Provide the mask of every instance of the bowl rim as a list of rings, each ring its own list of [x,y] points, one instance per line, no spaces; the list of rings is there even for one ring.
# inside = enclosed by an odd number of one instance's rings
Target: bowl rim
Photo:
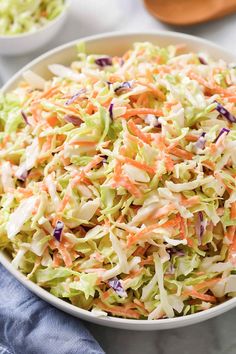
[[[71,3],[71,0],[64,0],[65,3],[63,8],[60,14],[56,16],[53,20],[49,20],[48,23],[45,24],[34,31],[29,31],[18,34],[10,35],[0,35],[0,41],[2,40],[6,40],[26,38],[30,37],[34,35],[42,32],[47,29],[50,29],[52,26],[63,18],[68,10]]]
[[[36,295],[58,308],[68,313],[85,320],[106,326],[117,328],[124,328],[134,330],[156,330],[176,328],[193,324],[215,317],[231,309],[236,306],[236,298],[232,298],[209,309],[189,315],[171,318],[152,320],[135,320],[109,316],[99,317],[95,316],[92,312],[75,306],[51,294],[37,284],[28,279],[25,275],[18,270],[14,268],[4,250],[0,250],[0,263],[19,281]],[[208,40],[194,36],[178,32],[168,31],[118,31],[99,34],[85,37],[74,40],[59,46],[41,55],[26,65],[16,73],[4,85],[0,90],[2,93],[7,92],[10,87],[21,77],[22,73],[49,58],[53,55],[57,54],[75,46],[78,42],[91,42],[113,38],[134,36],[135,37],[146,35],[152,37],[169,38],[170,42],[174,39],[187,40],[191,43],[202,44],[210,48],[208,50],[218,50],[227,56],[228,55],[236,60],[236,56],[218,45]]]

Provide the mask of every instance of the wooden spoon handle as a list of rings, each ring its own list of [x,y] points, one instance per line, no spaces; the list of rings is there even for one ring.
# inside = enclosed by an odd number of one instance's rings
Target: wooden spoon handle
[[[228,1],[224,1],[224,7],[230,9],[235,9],[236,7],[236,0],[226,0]]]
[[[222,0],[222,10],[220,11],[219,12],[217,17],[222,17],[231,13],[235,12],[236,10],[236,0]]]

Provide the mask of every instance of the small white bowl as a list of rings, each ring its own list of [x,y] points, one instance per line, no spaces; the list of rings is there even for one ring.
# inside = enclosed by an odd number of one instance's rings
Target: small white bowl
[[[75,45],[82,40],[86,45],[86,50],[88,54],[95,54],[120,55],[130,48],[134,42],[143,41],[148,41],[161,46],[166,46],[172,44],[186,44],[188,50],[198,52],[205,52],[215,59],[220,58],[228,62],[236,62],[236,57],[222,48],[206,40],[185,34],[172,32],[153,31],[146,33],[111,33],[93,36],[74,41],[54,49],[46,53],[33,61],[13,76],[5,85],[2,89],[2,93],[6,93],[15,88],[18,83],[22,78],[22,74],[27,70],[31,70],[47,79],[51,77],[51,74],[47,67],[51,64],[61,64],[68,65],[75,59],[77,54]],[[133,330],[160,330],[181,327],[201,322],[224,313],[236,307],[236,298],[231,299],[210,309],[190,315],[173,318],[154,320],[138,320],[110,317],[96,317],[93,313],[75,306],[54,296],[38,285],[27,279],[24,275],[14,268],[8,255],[5,251],[0,251],[0,263],[19,281],[30,290],[41,298],[59,309],[79,318],[105,326]]]
[[[13,35],[0,35],[0,55],[21,55],[35,50],[41,47],[50,41],[58,32],[62,27],[68,13],[69,4],[69,0],[65,0],[65,5],[62,11],[56,18],[49,22],[45,25],[33,32],[26,32],[21,34]]]

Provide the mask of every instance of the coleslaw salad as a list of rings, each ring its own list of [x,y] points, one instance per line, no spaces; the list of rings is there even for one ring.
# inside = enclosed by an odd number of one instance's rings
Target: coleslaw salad
[[[159,48],[147,43],[138,43],[121,58],[86,55],[80,45],[78,59],[69,69],[56,64],[49,67],[55,77],[47,82],[29,72],[25,75],[26,81],[20,84],[17,90],[1,98],[1,186],[2,190],[1,245],[14,256],[13,264],[31,279],[47,289],[56,296],[68,299],[77,306],[118,316],[138,319],[172,317],[204,310],[235,295],[235,239],[234,126],[234,95],[235,69],[221,61],[215,62],[206,57],[203,65],[195,53],[181,54],[178,47]]]
[[[66,5],[64,0],[23,0],[25,1],[17,0],[0,0],[0,36],[15,36],[27,33],[32,33],[43,27],[60,15],[64,9]]]

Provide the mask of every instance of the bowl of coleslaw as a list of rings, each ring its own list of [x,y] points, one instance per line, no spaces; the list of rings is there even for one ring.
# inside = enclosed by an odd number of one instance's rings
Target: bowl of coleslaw
[[[0,55],[21,55],[35,50],[41,47],[47,43],[56,35],[63,25],[68,12],[69,0],[36,0],[38,1],[30,0],[25,1],[15,0],[9,0],[7,1],[2,1],[0,5]]]
[[[141,330],[169,329],[197,323],[223,313],[236,306],[236,270],[235,265],[236,243],[236,164],[235,157],[236,141],[235,94],[236,80],[235,57],[212,43],[189,35],[166,32],[146,33],[116,33],[94,36],[72,42],[48,52],[32,62],[15,75],[3,88],[0,100],[1,151],[0,206],[0,261],[16,278],[37,295],[60,309],[85,320],[112,327]]]

